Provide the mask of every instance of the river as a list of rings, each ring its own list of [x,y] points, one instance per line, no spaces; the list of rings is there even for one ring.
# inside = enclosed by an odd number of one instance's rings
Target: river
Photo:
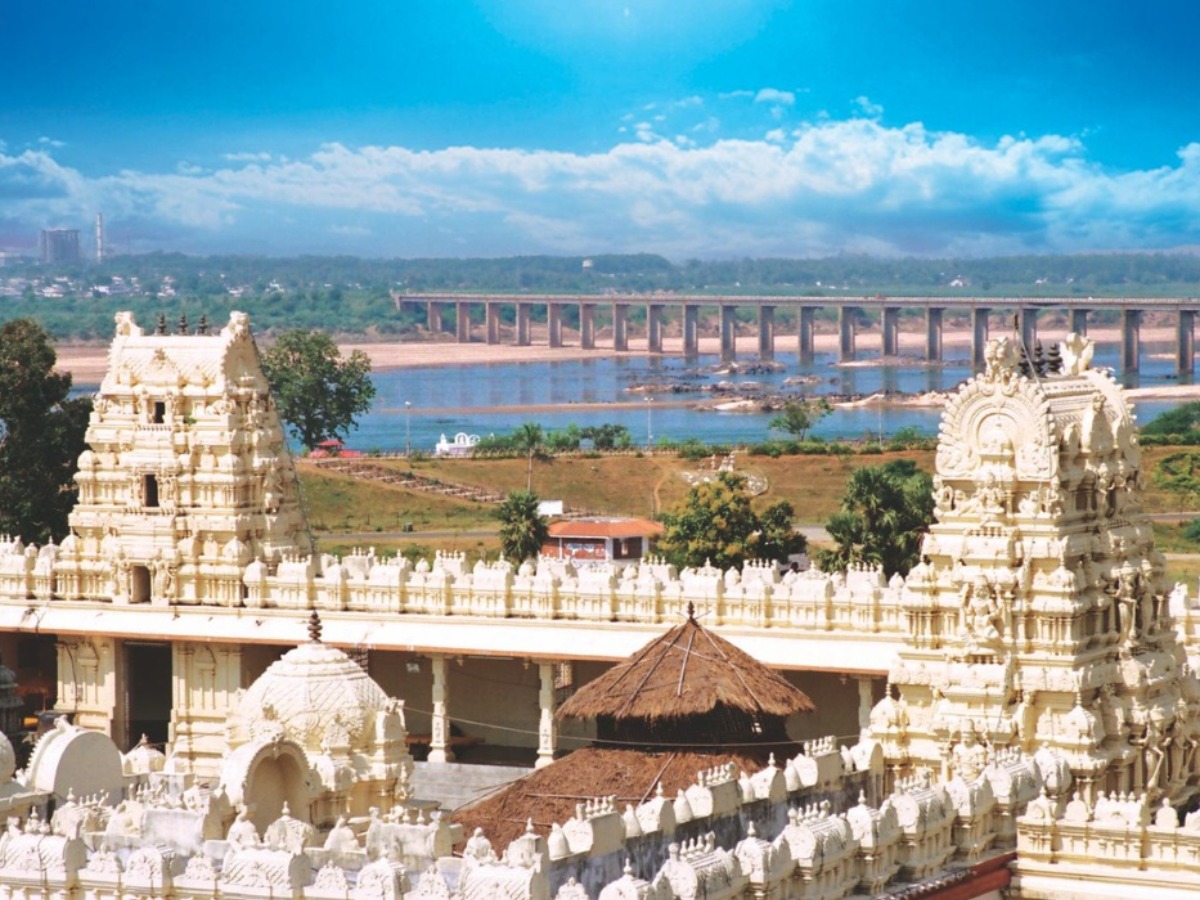
[[[478,435],[503,434],[530,420],[547,429],[615,423],[627,426],[638,444],[692,438],[711,443],[751,443],[766,440],[771,413],[728,413],[697,410],[683,404],[712,398],[710,394],[629,393],[626,389],[635,384],[685,379],[685,383],[760,382],[769,391],[803,391],[809,394],[870,394],[882,391],[912,393],[951,389],[972,374],[964,358],[937,368],[921,366],[837,366],[834,354],[818,354],[812,366],[799,367],[795,355],[779,354],[776,359],[785,365],[784,372],[762,375],[714,375],[719,360],[713,355],[686,362],[679,357],[614,358],[394,369],[374,373],[377,395],[371,411],[362,417],[346,444],[359,450],[400,451],[409,440],[413,449],[431,453],[439,437],[462,432]],[[886,436],[912,426],[931,436],[936,434],[941,408],[883,407],[837,409],[815,425],[812,434],[827,439]],[[1167,347],[1142,346],[1141,373],[1121,379],[1128,387],[1179,384]],[[1176,402],[1163,400],[1138,403],[1139,422],[1144,423]],[[1117,347],[1098,345],[1094,365],[1116,367]],[[820,383],[785,389],[783,380],[796,375],[818,376]]]

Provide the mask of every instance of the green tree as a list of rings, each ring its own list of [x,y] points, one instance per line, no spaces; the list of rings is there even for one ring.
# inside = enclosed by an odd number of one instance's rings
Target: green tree
[[[829,519],[826,528],[836,544],[833,548],[820,551],[817,558],[818,565],[825,571],[845,571],[851,563],[864,562],[882,565],[886,576],[906,574],[918,559],[922,537],[933,519],[932,479],[910,460],[894,460],[883,465],[863,467],[854,471],[847,483],[840,510]]]
[[[1192,402],[1184,404],[1162,413],[1157,416],[1141,429],[1142,434],[1157,435],[1185,435],[1200,426],[1200,402]]]
[[[598,426],[588,426],[582,429],[581,437],[592,440],[594,449],[599,450],[629,449],[632,445],[632,437],[627,426],[610,423],[605,423]]]
[[[307,451],[314,449],[321,441],[345,436],[356,425],[355,418],[369,409],[376,390],[370,376],[370,361],[365,353],[357,349],[347,358],[342,357],[331,337],[327,333],[297,329],[284,333],[262,357],[263,369],[277,398],[280,414]]]
[[[1152,478],[1155,485],[1179,497],[1181,511],[1189,504],[1194,508],[1200,497],[1200,453],[1193,451],[1180,451],[1164,457],[1153,470]]]
[[[780,414],[772,418],[768,424],[769,429],[784,432],[797,441],[803,441],[809,429],[821,418],[828,414],[833,409],[826,398],[812,401],[788,400]]]
[[[684,502],[677,510],[661,517],[666,530],[658,543],[658,551],[672,563],[679,567],[703,565],[707,561],[720,568],[737,566],[752,558],[785,561],[790,554],[803,552],[806,546],[805,537],[792,529],[793,509],[785,500],[772,505],[760,516],[754,512],[744,476],[722,471],[715,480],[693,486]]]
[[[498,509],[497,515],[501,523],[499,534],[502,549],[506,557],[518,563],[527,559],[537,557],[548,536],[548,523],[546,517],[539,514],[538,507],[539,501],[537,495],[530,491],[514,491],[509,493]]]
[[[18,319],[0,326],[0,532],[19,536],[25,541],[45,542],[54,537],[62,538],[67,530],[67,517],[78,496],[73,479],[79,456],[85,448],[85,435],[92,404],[90,398],[69,398],[71,375],[53,372],[56,356],[46,331],[32,319]]]
[[[540,426],[535,423],[527,422],[518,427],[512,434],[510,439],[513,449],[528,455],[527,488],[527,493],[532,491],[532,468],[535,455],[543,451],[545,446],[545,436]]]

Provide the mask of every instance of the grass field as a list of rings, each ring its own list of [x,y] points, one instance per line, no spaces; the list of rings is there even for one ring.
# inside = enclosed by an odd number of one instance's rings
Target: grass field
[[[495,532],[497,525],[492,506],[385,484],[359,481],[349,476],[301,463],[300,471],[311,528],[318,534],[370,533],[391,534],[411,524],[415,533],[411,539],[395,536],[374,541],[377,547],[412,554],[414,545],[424,550],[451,549],[473,552],[497,551],[498,539],[472,532]],[[692,462],[671,454],[649,456],[560,457],[533,462],[533,490],[544,499],[562,500],[569,506],[602,514],[652,517],[682,502],[689,488],[680,473],[710,467],[711,460]],[[837,508],[848,476],[855,468],[901,458],[914,460],[921,469],[933,471],[933,451],[905,451],[847,456],[738,457],[737,470],[764,476],[769,489],[754,502],[760,508],[782,499],[793,503],[797,524],[823,524]],[[380,460],[380,464],[449,482],[475,486],[499,493],[526,488],[528,462],[524,459],[472,460],[418,460]],[[1144,450],[1145,509],[1149,513],[1172,513],[1180,511],[1179,499],[1156,487],[1150,474],[1157,461],[1175,449],[1155,447]],[[1200,553],[1200,545],[1183,537],[1180,525],[1155,525],[1156,541],[1165,553]],[[322,539],[322,549],[335,553],[334,548],[369,542]]]

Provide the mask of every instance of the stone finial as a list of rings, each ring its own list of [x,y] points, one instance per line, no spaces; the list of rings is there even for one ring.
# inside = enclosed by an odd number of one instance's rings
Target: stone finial
[[[167,332],[165,314],[160,312],[156,320],[155,333],[157,335],[165,335]]]
[[[694,622],[695,620],[695,607],[693,602],[689,601],[687,605],[686,611],[688,620]]]
[[[180,335],[188,335],[190,331],[186,313],[181,313],[178,321],[177,332]]]
[[[197,334],[202,335],[207,335],[209,330],[209,325],[206,314],[201,313],[198,323],[197,330]]]
[[[318,612],[315,608],[311,614],[309,621],[308,630],[310,640],[315,643],[321,642],[322,636],[322,623]]]

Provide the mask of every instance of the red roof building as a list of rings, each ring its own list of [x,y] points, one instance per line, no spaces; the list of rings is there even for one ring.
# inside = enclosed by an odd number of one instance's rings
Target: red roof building
[[[542,549],[542,555],[579,562],[610,562],[618,564],[636,563],[650,553],[654,541],[663,533],[663,525],[649,520],[633,518],[589,518],[553,522],[549,527],[549,536]]]

